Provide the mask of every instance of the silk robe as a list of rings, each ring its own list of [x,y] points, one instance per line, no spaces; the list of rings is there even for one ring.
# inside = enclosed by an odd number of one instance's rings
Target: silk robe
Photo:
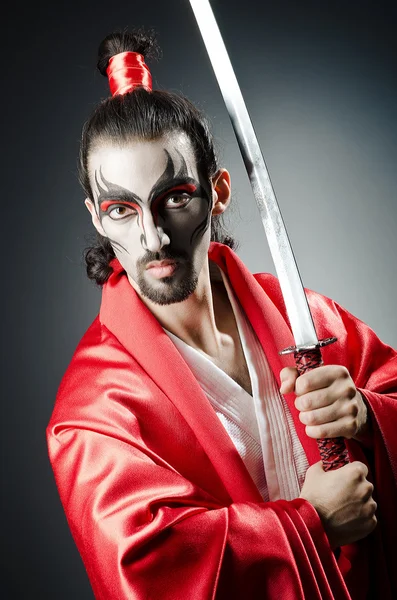
[[[367,401],[372,425],[371,439],[365,447],[353,441],[348,442],[350,457],[367,463],[375,488],[378,522],[375,532],[360,542],[332,551],[316,510],[304,499],[264,503],[242,460],[194,376],[162,328],[132,288],[118,260],[112,260],[113,273],[103,287],[100,313],[83,337],[62,380],[47,431],[48,452],[67,520],[97,599],[104,600],[246,600],[353,599],[397,597],[395,549],[397,494],[397,353],[378,339],[371,329],[329,299],[308,290],[308,296],[319,338],[336,336],[339,341],[323,350],[325,364],[344,364]],[[208,255],[226,274],[263,347],[277,382],[281,368],[294,363],[290,356],[280,357],[277,351],[294,344],[277,279],[269,274],[252,275],[235,253],[222,244],[212,243]],[[294,405],[294,394],[286,395],[296,429],[310,465],[319,460],[316,442],[306,436]]]

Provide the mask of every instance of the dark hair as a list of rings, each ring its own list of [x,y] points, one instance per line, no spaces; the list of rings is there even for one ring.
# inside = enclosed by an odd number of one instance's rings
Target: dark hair
[[[98,105],[91,116],[84,125],[80,148],[79,173],[80,182],[87,197],[94,200],[88,174],[88,159],[91,149],[98,143],[115,139],[127,142],[132,138],[152,140],[172,131],[179,130],[185,132],[190,138],[201,175],[208,180],[217,172],[218,166],[213,139],[207,119],[189,100],[180,94],[159,90],[148,91],[141,86],[128,93],[107,98]],[[152,31],[137,30],[133,32],[118,32],[108,35],[99,45],[97,66],[102,75],[106,76],[106,71],[110,58],[115,55],[127,51],[139,52],[146,58],[159,58],[160,51]],[[88,277],[99,285],[103,285],[113,271],[109,264],[115,255],[108,239],[97,233],[96,243],[85,250],[85,259]],[[212,217],[211,240],[221,242],[232,248],[236,246],[235,241],[226,233],[220,216]]]

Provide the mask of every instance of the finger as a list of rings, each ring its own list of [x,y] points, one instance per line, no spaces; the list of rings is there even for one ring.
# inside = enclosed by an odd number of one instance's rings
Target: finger
[[[351,401],[358,393],[356,386],[350,376],[346,377],[341,376],[343,377],[335,379],[333,383],[328,387],[332,388],[333,394],[338,396],[339,398]]]
[[[351,378],[349,372],[345,367],[338,365],[328,365],[324,366],[318,367],[298,377],[295,386],[295,391],[297,395],[301,395],[320,389],[331,386],[335,380],[341,379],[342,380]]]
[[[365,502],[369,501],[373,501],[372,496],[374,489],[374,485],[366,480],[363,483],[363,499]]]
[[[313,410],[303,411],[299,413],[299,418],[302,423],[306,425],[320,425],[330,423],[347,416],[346,412],[346,408],[343,403],[339,401],[334,402],[328,406],[324,406],[320,408]]]
[[[301,396],[297,396],[294,403],[296,408],[300,411],[306,411],[319,409],[319,408],[328,406],[339,400],[339,396],[332,386],[325,388],[319,389],[312,392],[307,393]]]
[[[372,517],[374,516],[377,510],[377,503],[371,498],[372,499],[368,502],[369,506],[369,513],[371,516]]]
[[[358,481],[356,482],[362,481],[367,477],[368,473],[368,468],[366,464],[360,461],[354,461],[343,467],[344,468],[349,469],[353,473],[349,476],[352,477],[354,481]]]
[[[312,464],[307,470],[305,478],[306,477],[311,476],[315,477],[319,477],[321,473],[325,473],[323,464],[322,460]]]
[[[295,391],[295,383],[298,376],[298,372],[296,368],[290,367],[284,367],[280,372],[281,385],[280,390],[281,393],[284,394],[290,393]]]
[[[350,417],[344,417],[335,421],[319,425],[306,425],[305,431],[308,436],[314,439],[344,437],[348,439],[352,438],[355,433],[354,425]]]

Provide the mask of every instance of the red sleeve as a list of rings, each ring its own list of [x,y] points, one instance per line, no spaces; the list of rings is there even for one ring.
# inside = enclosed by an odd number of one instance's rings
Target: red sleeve
[[[370,444],[365,448],[352,441],[347,444],[353,457],[363,461],[359,451],[363,451],[368,462],[374,487],[374,497],[378,505],[377,515],[378,523],[373,542],[373,568],[378,574],[376,578],[376,597],[397,597],[397,576],[396,572],[397,556],[395,545],[397,537],[397,527],[395,515],[397,503],[397,352],[378,338],[372,329],[337,304],[325,298],[322,302],[327,302],[330,309],[337,314],[343,325],[340,329],[342,335],[346,332],[342,361],[347,367],[357,387],[365,399],[368,409],[370,425]]]
[[[378,504],[378,526],[372,537],[372,565],[371,574],[374,584],[374,597],[391,598],[397,597],[397,581],[395,540],[397,539],[397,522],[395,518],[395,512],[397,504],[397,352],[379,339],[372,329],[331,299],[310,290],[306,290],[316,329],[319,339],[336,336],[337,342],[325,348],[323,354],[325,364],[340,364],[346,366],[357,387],[365,398],[368,407],[371,426],[369,447],[365,447],[354,441],[346,442],[352,458],[366,462],[370,468],[370,475],[375,487],[374,496]],[[288,321],[278,281],[273,275],[259,274],[255,277],[278,308],[284,319]],[[344,568],[340,559],[339,563],[344,573],[350,570],[346,577],[350,590],[360,587],[360,574],[348,565]],[[349,581],[350,576],[357,579],[353,582]]]
[[[222,507],[209,495],[177,473],[171,466],[157,463],[148,450],[131,441],[97,432],[94,425],[82,428],[66,423],[47,427],[49,453],[61,499],[71,531],[85,565],[96,598],[103,600],[151,599],[155,600],[262,599],[313,599],[349,598],[316,511],[308,502],[300,499],[267,503],[237,503]]]
[[[394,480],[397,480],[397,351],[382,342],[370,327],[330,299],[310,291],[308,296],[319,337],[325,337],[334,331],[338,341],[324,350],[324,359],[327,364],[342,364],[346,366],[356,386],[365,398],[369,411],[375,453],[382,446],[387,456],[386,461]]]
[[[372,329],[331,299],[306,288],[308,300],[319,339],[336,336],[337,342],[323,349],[324,364],[341,364],[347,367],[357,387],[362,393],[367,401],[376,439],[384,445],[391,471],[397,480],[397,351],[381,341]],[[285,307],[277,278],[269,274],[258,274],[254,276],[277,307],[284,319],[288,322]]]

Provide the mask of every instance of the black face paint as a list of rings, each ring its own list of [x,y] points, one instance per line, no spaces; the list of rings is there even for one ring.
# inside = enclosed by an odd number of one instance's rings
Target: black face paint
[[[103,217],[109,214],[108,208],[104,209],[102,207],[105,202],[109,201],[110,206],[114,206],[110,203],[117,198],[120,204],[124,203],[133,205],[138,204],[142,204],[142,200],[132,192],[114,183],[107,180],[103,175],[101,166],[99,170],[99,174],[102,181],[107,187],[107,191],[100,183],[98,177],[98,172],[95,170],[95,182],[98,188],[99,192],[97,199],[99,210],[98,216],[102,222]]]
[[[114,245],[117,249],[117,247],[123,251],[127,252],[129,255],[129,253],[128,249],[123,246],[123,245],[116,241],[108,237],[109,238],[107,238],[113,247]]]
[[[165,191],[170,190],[171,184],[173,189],[174,188],[181,184],[185,183],[194,185],[196,189],[192,195],[192,197],[199,197],[206,200],[209,210],[210,202],[208,195],[201,184],[192,178],[189,177],[186,162],[182,154],[176,149],[177,152],[181,159],[181,165],[177,174],[175,176],[175,165],[168,151],[165,149],[167,156],[167,165],[165,171],[153,187],[151,191],[151,198],[161,197],[162,193]],[[204,219],[200,222],[191,234],[190,243],[191,245],[200,234],[204,234],[210,223],[210,213],[208,212]]]
[[[205,200],[209,208],[210,200],[202,185],[193,178],[189,177],[186,162],[182,154],[176,150],[181,159],[181,165],[179,171],[175,174],[175,166],[172,158],[168,151],[163,149],[167,156],[167,163],[163,173],[152,187],[149,196],[149,202],[156,226],[159,214],[165,222],[166,209],[161,204],[165,198],[174,192],[182,190],[185,184],[192,198],[199,197]],[[145,203],[140,197],[129,190],[107,180],[104,176],[100,167],[99,174],[102,181],[108,189],[106,190],[100,183],[97,170],[95,173],[95,181],[99,191],[97,199],[99,210],[99,217],[101,222],[106,215],[118,205],[128,206],[137,211],[138,223],[142,230],[141,239],[141,244],[145,249],[147,242],[142,208]],[[197,237],[204,234],[210,223],[210,215],[209,211],[193,231],[190,238],[191,245]]]
[[[98,216],[120,261],[133,280],[138,284],[142,295],[159,304],[167,304],[183,301],[196,289],[199,274],[206,256],[207,250],[206,244],[202,245],[201,241],[210,224],[212,203],[212,188],[210,182],[202,183],[189,175],[188,164],[183,155],[176,148],[157,150],[157,157],[161,157],[161,151],[165,153],[165,166],[164,170],[152,187],[145,200],[125,187],[107,180],[102,173],[107,163],[102,164],[95,172],[95,181],[97,188]],[[171,275],[161,277],[151,274],[156,272],[148,268],[149,262],[160,261],[168,259],[175,263],[174,270]],[[150,173],[151,164],[149,155],[149,170],[145,164],[141,174]],[[125,178],[121,172],[122,181],[131,181],[127,170]],[[136,155],[131,151],[132,161]],[[175,168],[178,160],[179,167]]]

